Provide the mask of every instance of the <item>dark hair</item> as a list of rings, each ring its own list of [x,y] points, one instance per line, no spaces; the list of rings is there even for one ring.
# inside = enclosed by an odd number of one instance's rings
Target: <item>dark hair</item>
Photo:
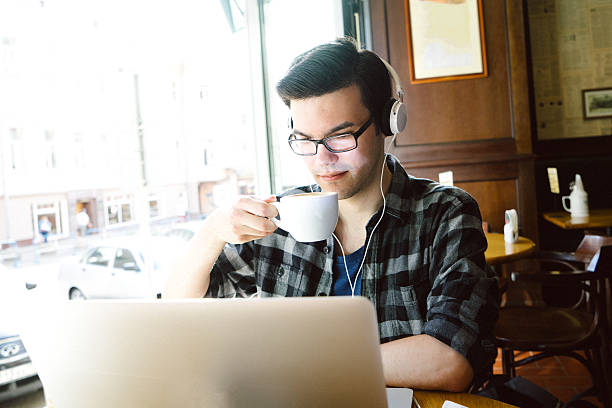
[[[362,102],[367,109],[371,112],[378,129],[380,129],[382,112],[392,93],[389,72],[378,56],[372,52],[365,50],[358,50],[353,39],[347,37],[317,46],[295,58],[285,76],[278,82],[276,89],[285,104],[290,107],[290,100],[297,100],[324,95],[352,85],[357,84],[361,92]]]

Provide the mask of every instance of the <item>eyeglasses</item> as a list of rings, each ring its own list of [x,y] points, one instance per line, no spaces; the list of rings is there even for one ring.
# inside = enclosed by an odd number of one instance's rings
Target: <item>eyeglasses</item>
[[[316,155],[318,151],[318,145],[323,144],[331,153],[340,153],[349,151],[357,148],[357,140],[367,129],[373,122],[372,117],[370,117],[358,130],[352,133],[345,133],[326,137],[320,140],[315,140],[300,138],[304,136],[293,133],[289,136],[288,142],[294,153],[304,156],[309,156]]]

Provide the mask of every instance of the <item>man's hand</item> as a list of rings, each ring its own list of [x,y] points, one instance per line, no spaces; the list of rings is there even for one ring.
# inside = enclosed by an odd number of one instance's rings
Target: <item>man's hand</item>
[[[275,217],[278,213],[277,208],[270,203],[275,201],[275,197],[271,196],[262,200],[252,197],[242,197],[231,208],[214,210],[205,220],[201,228],[190,241],[184,254],[177,259],[172,272],[165,286],[163,297],[201,297],[205,295],[210,283],[210,273],[216,260],[227,243],[243,243],[270,235],[278,227],[268,218]]]
[[[251,196],[243,196],[231,208],[215,210],[209,217],[212,227],[208,229],[208,233],[213,232],[220,241],[235,244],[244,243],[270,235],[278,228],[270,219],[276,216],[278,212],[275,206],[269,203],[276,202],[275,196],[271,196],[262,200]]]

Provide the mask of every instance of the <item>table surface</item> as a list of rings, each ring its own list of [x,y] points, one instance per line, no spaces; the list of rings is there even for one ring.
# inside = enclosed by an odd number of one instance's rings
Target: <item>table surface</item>
[[[433,391],[422,391],[414,390],[414,397],[420,406],[422,408],[441,408],[445,400],[448,400],[463,405],[470,408],[513,408],[514,406],[487,398],[465,393],[457,393]],[[417,405],[413,404],[413,408]]]
[[[544,219],[559,227],[567,230],[574,229],[597,228],[601,228],[612,227],[612,209],[594,209],[596,210],[590,210],[590,216],[582,219],[576,219],[572,220],[570,213],[563,211],[543,213]]]
[[[524,237],[519,237],[518,241],[512,244],[506,244],[504,240],[504,235],[499,233],[486,233],[485,235],[488,243],[488,247],[485,253],[485,259],[489,265],[513,261],[525,256],[532,252],[535,248],[535,243],[529,239]]]

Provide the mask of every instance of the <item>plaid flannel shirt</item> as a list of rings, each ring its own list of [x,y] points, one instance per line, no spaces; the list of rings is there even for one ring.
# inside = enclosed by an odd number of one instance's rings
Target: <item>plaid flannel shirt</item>
[[[387,203],[384,216],[372,238],[362,270],[362,295],[372,301],[376,309],[381,343],[417,334],[428,334],[448,345],[467,358],[475,372],[475,381],[489,373],[496,354],[492,339],[492,331],[498,315],[498,292],[495,275],[485,262],[484,253],[487,246],[477,202],[460,188],[444,186],[431,180],[415,178],[407,174],[397,159],[389,155],[385,162],[393,174],[386,198]],[[270,236],[244,244],[226,245],[211,272],[207,297],[284,296],[318,296],[331,294],[334,258],[334,241],[332,237],[322,242],[298,243],[285,231],[278,229]],[[382,207],[371,218],[366,227],[368,237],[381,215]],[[283,196],[310,191],[310,186],[289,190]],[[313,191],[320,191],[320,186],[312,186]]]

